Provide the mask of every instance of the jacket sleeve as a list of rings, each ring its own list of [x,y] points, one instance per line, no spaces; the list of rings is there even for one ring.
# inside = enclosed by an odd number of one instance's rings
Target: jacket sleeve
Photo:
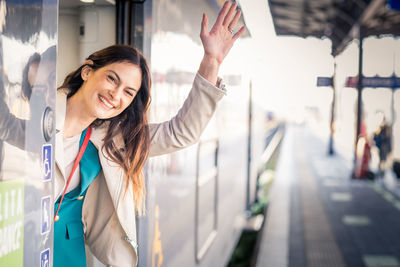
[[[160,123],[152,124],[149,125],[150,137],[150,149],[149,156],[156,156],[173,152],[191,145],[197,142],[207,124],[213,115],[218,102],[226,93],[225,89],[216,87],[198,73],[197,73],[191,90],[183,105],[175,116],[171,120]]]
[[[25,149],[25,129],[26,121],[18,118],[13,115],[10,111],[6,103],[0,98],[0,140],[4,141],[21,149]]]

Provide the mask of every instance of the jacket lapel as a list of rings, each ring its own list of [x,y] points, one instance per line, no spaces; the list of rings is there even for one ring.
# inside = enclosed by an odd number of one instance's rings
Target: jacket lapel
[[[65,174],[64,165],[65,167],[64,160],[63,141],[63,137],[61,132],[56,134],[55,151],[55,159],[56,165],[61,173],[64,179],[65,179]]]
[[[65,175],[65,171],[63,143],[63,136],[62,132],[65,118],[66,110],[66,94],[58,89],[56,97],[56,105],[57,109],[56,114],[56,125],[55,148],[55,157],[56,167],[59,175],[55,175],[55,187],[54,189],[56,193],[55,195],[56,199],[64,187],[66,179]]]
[[[123,170],[119,166],[119,165],[113,162],[107,158],[106,153],[103,149],[102,144],[103,146],[103,141],[106,134],[107,126],[108,125],[104,124],[102,126],[92,129],[92,133],[90,139],[90,140],[98,150],[99,154],[99,158],[107,185],[109,191],[114,205],[115,209],[117,209],[118,200],[116,196],[118,196],[120,192],[121,181],[123,180]]]
[[[99,152],[99,156],[105,180],[115,209],[121,225],[129,238],[130,239],[136,240],[136,233],[135,210],[132,187],[131,185],[125,195],[125,190],[127,182],[124,171],[120,166],[120,165],[108,159],[105,151],[101,151],[103,143],[108,127],[107,123],[101,126],[93,129],[90,140],[95,145]],[[123,148],[124,144],[121,136],[113,138],[118,149]]]

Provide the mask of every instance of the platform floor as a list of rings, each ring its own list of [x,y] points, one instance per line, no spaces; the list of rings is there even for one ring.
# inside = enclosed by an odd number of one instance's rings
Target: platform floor
[[[313,134],[306,126],[288,126],[285,137],[283,141],[275,178],[271,191],[270,201],[262,234],[257,263],[257,267],[334,267],[346,266],[351,267],[400,267],[400,201],[398,196],[387,191],[381,181],[363,181],[350,179],[352,163],[338,155],[330,158],[327,154],[327,144]]]

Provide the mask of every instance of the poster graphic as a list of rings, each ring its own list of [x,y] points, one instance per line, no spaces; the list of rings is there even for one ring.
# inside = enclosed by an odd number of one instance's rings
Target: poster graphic
[[[41,205],[41,233],[44,234],[49,232],[50,230],[50,225],[51,221],[50,220],[51,216],[50,211],[50,196],[45,196],[47,197],[42,198]]]
[[[50,251],[49,249],[45,249],[47,250],[42,251],[40,255],[40,267],[50,267]]]
[[[0,266],[6,266],[21,267],[23,266],[24,228],[24,183],[20,180],[12,180],[8,181],[1,181],[0,184]]]
[[[43,176],[44,181],[50,181],[52,176],[52,146],[51,144],[47,144],[42,146],[42,164],[43,172],[44,178]]]

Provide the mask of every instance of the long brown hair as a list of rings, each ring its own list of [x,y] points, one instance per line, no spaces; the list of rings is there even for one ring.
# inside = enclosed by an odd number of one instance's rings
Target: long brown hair
[[[104,140],[103,147],[111,160],[120,165],[123,169],[128,180],[125,190],[131,185],[133,186],[134,199],[136,210],[139,215],[143,215],[145,208],[145,196],[146,192],[143,171],[143,167],[148,157],[150,141],[148,123],[148,110],[151,98],[150,97],[151,80],[149,68],[146,60],[142,54],[136,49],[127,45],[113,45],[96,52],[90,55],[87,59],[92,61],[94,64],[84,64],[76,70],[68,75],[59,89],[68,91],[67,97],[69,98],[79,90],[83,83],[81,72],[82,68],[87,65],[94,70],[96,70],[110,64],[120,62],[127,62],[140,67],[142,74],[142,81],[139,90],[131,104],[120,114],[112,118],[106,119],[97,119],[92,124],[95,128],[106,122],[109,122],[107,133]],[[124,151],[119,151],[113,139],[121,134],[126,147]]]

